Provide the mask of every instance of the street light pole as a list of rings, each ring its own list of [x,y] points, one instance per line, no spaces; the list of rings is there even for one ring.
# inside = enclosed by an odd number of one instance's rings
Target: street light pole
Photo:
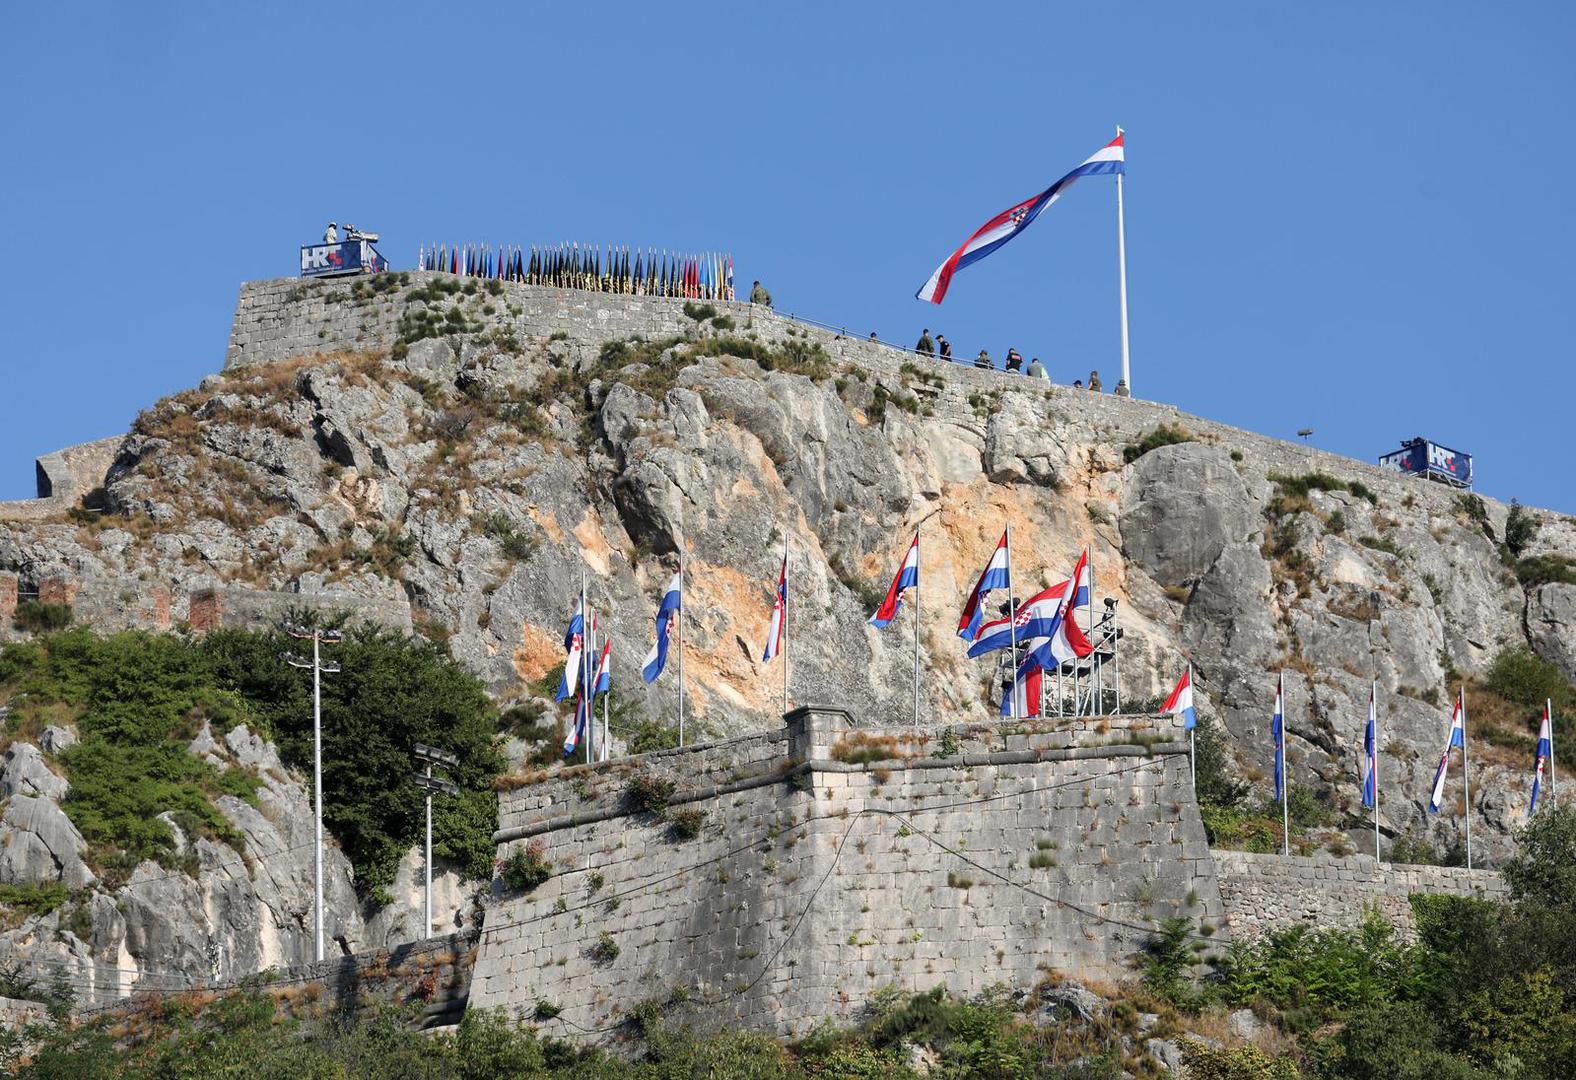
[[[322,663],[320,655],[320,644],[339,644],[343,639],[340,631],[287,625],[284,630],[294,638],[312,640],[313,650],[310,664],[289,653],[282,654],[282,658],[293,667],[311,669],[313,673],[314,807],[314,956],[316,961],[323,961],[324,918],[322,796],[321,681],[322,673],[338,673],[341,669],[337,662]]]
[[[452,769],[458,765],[457,756],[417,742],[413,752],[417,764],[424,767],[424,773],[414,776],[413,781],[425,791],[425,842],[424,857],[425,911],[422,938],[432,937],[432,798],[435,791],[442,794],[453,795],[458,793],[458,787],[448,780],[431,775],[434,763]]]

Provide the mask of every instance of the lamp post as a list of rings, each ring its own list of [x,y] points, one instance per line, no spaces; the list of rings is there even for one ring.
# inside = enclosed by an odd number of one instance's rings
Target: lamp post
[[[337,662],[321,662],[320,645],[341,643],[344,637],[339,631],[287,624],[283,630],[294,638],[312,640],[312,659],[308,662],[288,652],[280,655],[291,667],[312,669],[313,675],[314,804],[314,957],[319,963],[323,958],[324,908],[322,862],[322,796],[321,674],[338,672],[342,669]]]
[[[424,767],[424,772],[413,777],[414,783],[425,791],[425,844],[424,851],[425,913],[422,938],[431,938],[432,932],[432,798],[435,791],[441,794],[454,795],[458,793],[458,787],[450,781],[432,775],[432,769],[435,764],[453,769],[458,763],[457,756],[418,742],[414,748],[413,755],[418,765]]]

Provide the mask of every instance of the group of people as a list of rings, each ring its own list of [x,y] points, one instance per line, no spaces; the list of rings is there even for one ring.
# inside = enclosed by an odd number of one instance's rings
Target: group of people
[[[710,300],[734,300],[732,257],[718,252],[695,255],[624,248],[602,248],[575,243],[539,247],[500,246],[480,244],[421,245],[417,265],[424,270],[550,286],[635,295],[668,296]]]
[[[1009,373],[1020,373],[1030,377],[1050,381],[1050,376],[1045,366],[1038,357],[1033,357],[1025,364],[1024,357],[1014,348],[1009,348],[1003,364],[1000,368],[983,347],[972,363],[974,367],[982,369],[1003,370]],[[914,348],[916,353],[948,362],[955,362],[951,343],[939,332],[932,338],[930,328],[924,328]],[[1087,384],[1081,379],[1074,381],[1073,386],[1101,392],[1103,387],[1098,370],[1091,370]],[[1126,388],[1119,384],[1116,392],[1125,396]]]

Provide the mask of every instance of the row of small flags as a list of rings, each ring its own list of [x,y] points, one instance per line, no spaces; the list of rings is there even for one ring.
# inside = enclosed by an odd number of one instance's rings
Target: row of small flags
[[[574,243],[541,247],[468,244],[419,246],[418,268],[464,276],[632,295],[670,296],[706,300],[734,300],[732,256],[720,253],[687,254],[653,250],[632,250],[626,247],[600,248]]]
[[[1463,687],[1454,702],[1446,742],[1431,784],[1428,811],[1437,814],[1444,801],[1444,792],[1453,750],[1460,748],[1463,765],[1463,777],[1466,782],[1466,705]],[[1376,686],[1371,686],[1368,713],[1364,734],[1364,753],[1360,778],[1362,807],[1378,809],[1378,715]],[[1276,801],[1284,802],[1286,797],[1285,748],[1284,676],[1277,677],[1270,728],[1274,763],[1274,792]],[[1537,740],[1528,813],[1535,813],[1546,769],[1552,775],[1553,759],[1552,702],[1546,700]],[[1192,668],[1189,664],[1160,709],[1161,714],[1181,717],[1185,731],[1194,731],[1197,721],[1192,680]]]

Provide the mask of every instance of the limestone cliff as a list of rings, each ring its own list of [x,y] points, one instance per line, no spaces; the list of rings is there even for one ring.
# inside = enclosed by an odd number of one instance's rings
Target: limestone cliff
[[[1441,745],[1451,675],[1480,675],[1504,648],[1526,644],[1576,678],[1576,586],[1554,582],[1524,588],[1502,559],[1507,507],[1145,403],[932,362],[739,305],[596,295],[415,274],[344,285],[273,282],[245,287],[225,371],[139,415],[105,480],[101,512],[0,523],[0,565],[29,589],[54,583],[123,600],[78,613],[134,623],[138,591],[165,590],[168,622],[198,621],[192,594],[245,585],[382,611],[407,604],[419,631],[440,637],[508,703],[560,662],[559,637],[586,571],[592,601],[613,638],[617,686],[655,718],[674,712],[674,675],[648,689],[635,672],[650,643],[652,606],[677,551],[687,560],[685,670],[688,713],[700,730],[721,736],[779,724],[781,667],[758,660],[784,536],[791,555],[790,661],[792,699],[836,702],[877,723],[902,723],[911,708],[911,609],[883,634],[864,623],[904,542],[923,521],[922,642],[926,723],[973,721],[990,716],[994,668],[967,658],[953,630],[961,598],[1004,525],[1011,525],[1021,590],[1061,579],[1082,546],[1093,556],[1097,597],[1115,597],[1124,630],[1120,680],[1128,699],[1153,699],[1191,658],[1206,711],[1226,723],[1246,777],[1266,773],[1273,673],[1286,670],[1294,783],[1317,788],[1339,816],[1352,812],[1369,680],[1377,679],[1385,715],[1385,832],[1441,845],[1455,839],[1459,817],[1424,814],[1425,787]],[[1526,761],[1512,739],[1473,747],[1479,852],[1497,854],[1524,815]],[[1548,511],[1529,511],[1540,527],[1523,556],[1576,556],[1576,522]]]

